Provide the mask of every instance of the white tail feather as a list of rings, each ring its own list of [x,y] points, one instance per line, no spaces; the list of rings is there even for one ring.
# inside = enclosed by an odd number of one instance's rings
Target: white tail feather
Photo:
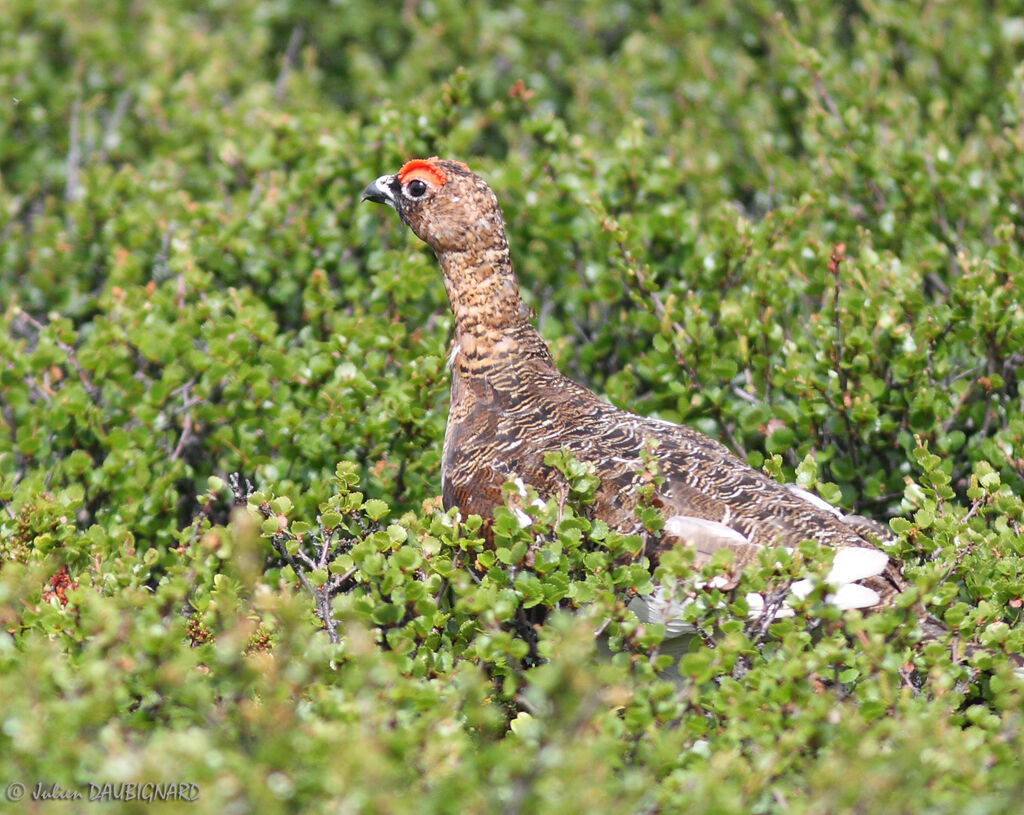
[[[791,584],[790,589],[791,593],[799,600],[804,600],[810,594],[813,589],[814,585],[812,580],[806,578],[794,582]]]
[[[722,575],[716,575],[706,581],[696,580],[693,585],[697,589],[709,588],[716,589],[727,589],[731,586],[735,586],[735,581]]]
[[[749,539],[737,530],[718,522],[692,516],[676,515],[668,518],[665,523],[664,531],[683,540],[690,541],[712,539],[719,541],[723,544],[739,544],[744,545],[749,543]]]
[[[831,591],[825,598],[826,602],[842,610],[868,608],[876,605],[881,601],[878,592],[856,581],[880,575],[888,565],[889,558],[884,552],[866,547],[847,547],[836,552],[832,566],[824,581]],[[666,639],[696,632],[694,626],[678,618],[693,601],[691,597],[675,600],[674,592],[662,586],[656,586],[650,595],[634,598],[628,606],[642,622],[666,625]],[[665,526],[666,531],[684,540],[715,538],[719,540],[747,543],[747,539],[738,532],[723,524],[689,516],[670,517]],[[815,583],[810,577],[792,582],[789,593],[798,600],[805,600],[814,589]],[[764,614],[766,605],[763,595],[751,592],[746,595],[750,618],[756,618]],[[705,582],[695,581],[694,588],[728,588],[729,581],[720,575]],[[794,612],[788,600],[775,611],[774,618],[792,617]]]
[[[757,618],[764,614],[765,608],[765,601],[763,595],[751,592],[747,594],[745,598],[748,606],[748,616],[751,620]],[[773,619],[788,617],[793,616],[795,612],[790,606],[782,605],[776,612]]]
[[[832,566],[826,578],[828,585],[832,587],[841,587],[869,577],[880,575],[885,569],[890,559],[884,552],[874,549],[863,547],[847,547],[838,551],[834,558]]]
[[[850,583],[840,587],[825,599],[831,604],[842,610],[869,608],[879,603],[881,596],[874,590],[856,583]]]
[[[817,495],[792,484],[783,485],[795,495],[798,496],[819,509],[826,511],[834,515],[838,518],[842,519],[843,515],[840,510]]]
[[[672,638],[687,634],[695,633],[695,627],[679,618],[684,609],[693,602],[693,598],[684,598],[678,601],[663,586],[657,586],[649,595],[633,597],[628,606],[643,623],[662,624],[666,626],[665,638]]]

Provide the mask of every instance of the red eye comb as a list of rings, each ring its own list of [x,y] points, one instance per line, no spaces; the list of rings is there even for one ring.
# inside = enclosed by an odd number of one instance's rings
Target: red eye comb
[[[403,184],[414,178],[418,178],[427,182],[436,187],[442,186],[448,178],[445,173],[437,163],[437,156],[429,159],[414,159],[405,163],[398,172],[398,180]]]

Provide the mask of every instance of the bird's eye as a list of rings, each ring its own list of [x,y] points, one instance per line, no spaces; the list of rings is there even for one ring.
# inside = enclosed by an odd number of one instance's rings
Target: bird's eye
[[[407,189],[411,198],[418,198],[424,195],[427,190],[427,184],[423,181],[419,179],[414,179],[409,182]]]

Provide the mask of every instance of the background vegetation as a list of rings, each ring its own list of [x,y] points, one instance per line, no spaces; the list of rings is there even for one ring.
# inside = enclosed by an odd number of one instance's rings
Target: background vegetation
[[[78,0],[2,0],[0,57],[0,783],[56,784],[88,794],[90,783],[192,781],[202,790],[192,812],[1010,812],[1024,791],[1021,687],[1001,654],[1022,652],[1024,446],[1022,210],[1024,206],[1024,20],[1014,2],[617,3],[345,2],[84,3]],[[613,565],[633,545],[586,518],[587,474],[563,463],[573,494],[563,513],[550,501],[530,529],[502,517],[497,551],[482,551],[472,518],[461,523],[437,510],[450,318],[433,257],[385,211],[357,203],[364,184],[410,157],[438,154],[468,161],[499,192],[523,289],[563,370],[621,406],[696,426],[774,474],[893,525],[912,585],[903,608],[840,623],[814,595],[794,619],[752,631],[742,606],[712,592],[692,613],[717,639],[682,658],[682,688],[658,677],[660,631],[640,627],[622,605],[629,588],[645,590],[647,570]],[[920,639],[909,605],[917,598],[948,623],[955,641],[980,640],[989,650],[966,661]],[[746,576],[738,594],[827,566],[828,554],[812,546]],[[605,627],[615,658],[597,659],[592,631]],[[30,800],[27,811],[80,811],[80,805]],[[313,612],[329,607],[333,640]]]

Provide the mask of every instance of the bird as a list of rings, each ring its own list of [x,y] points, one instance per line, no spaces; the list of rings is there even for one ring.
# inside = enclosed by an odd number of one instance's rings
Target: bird
[[[562,476],[544,460],[550,452],[565,451],[591,467],[598,480],[592,514],[623,534],[644,533],[637,511],[645,462],[653,460],[660,477],[650,502],[663,515],[661,534],[645,552],[655,561],[660,553],[676,547],[688,547],[698,568],[722,549],[730,549],[735,576],[767,547],[793,548],[809,539],[837,550],[824,580],[826,601],[839,608],[868,610],[888,605],[907,586],[898,563],[885,549],[895,541],[891,532],[879,523],[843,512],[810,492],[777,481],[738,458],[721,443],[689,427],[619,409],[560,372],[519,291],[498,199],[486,182],[463,162],[434,158],[408,160],[396,173],[381,176],[364,188],[362,200],[391,206],[405,225],[433,250],[439,263],[454,320],[454,338],[450,356],[451,398],[442,451],[441,476],[443,506],[482,517],[485,539],[493,545],[491,526],[495,508],[506,505],[501,488],[511,481],[525,498],[529,484],[541,495],[557,494]],[[655,585],[650,593],[632,598],[630,605],[642,622],[664,624],[667,638],[694,631],[680,616],[693,596],[680,597],[671,587]],[[793,599],[807,598],[816,584],[808,578],[791,583],[785,605],[766,603],[764,595],[752,592],[745,595],[751,614],[791,615]],[[711,587],[731,588],[735,582],[728,576],[710,580]]]

